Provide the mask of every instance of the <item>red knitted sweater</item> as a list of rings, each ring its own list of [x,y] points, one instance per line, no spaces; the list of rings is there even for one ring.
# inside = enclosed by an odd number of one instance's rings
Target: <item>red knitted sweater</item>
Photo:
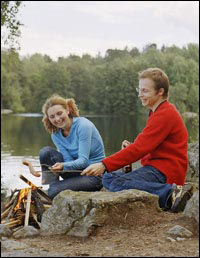
[[[179,185],[183,185],[185,181],[188,164],[188,156],[187,152],[188,148],[188,133],[183,121],[179,113],[173,104],[170,103],[166,100],[158,106],[154,112],[151,111],[146,126],[133,142],[127,147],[106,158],[102,161],[106,167],[108,172],[116,170],[126,165],[137,161],[141,159],[141,164],[144,166],[150,165],[157,169],[167,177],[167,183],[175,183]]]

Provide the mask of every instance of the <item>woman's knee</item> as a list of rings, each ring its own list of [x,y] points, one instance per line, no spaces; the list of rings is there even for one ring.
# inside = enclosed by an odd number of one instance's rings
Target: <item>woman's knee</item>
[[[48,196],[52,199],[60,192],[59,188],[54,184],[51,184],[49,187],[48,192]]]
[[[44,147],[40,150],[39,155],[40,158],[45,158],[48,154],[49,156],[49,153],[53,150],[55,150],[53,148],[49,146],[46,146]]]

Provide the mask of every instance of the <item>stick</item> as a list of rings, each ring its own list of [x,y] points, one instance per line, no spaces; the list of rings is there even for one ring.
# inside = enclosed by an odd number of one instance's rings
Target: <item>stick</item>
[[[19,191],[16,197],[15,198],[15,199],[12,205],[9,213],[6,219],[6,221],[9,221],[10,217],[13,216],[13,212],[15,207],[17,204],[19,198],[20,192],[21,191]]]
[[[52,172],[59,173],[70,173],[79,172],[80,173],[84,170],[67,170],[57,171],[46,170],[42,171],[34,171],[37,173],[54,173]]]
[[[19,175],[20,179],[21,179],[25,182],[30,186],[31,186],[32,189],[37,188],[38,193],[41,195],[51,203],[52,203],[52,199],[44,192],[35,185],[30,181],[22,175],[21,174]]]
[[[41,224],[37,219],[37,215],[35,213],[31,213],[32,216],[40,228],[41,228]]]
[[[2,212],[3,212],[12,205],[16,197],[16,195],[14,198],[10,198],[10,199],[5,205],[2,210]],[[12,197],[13,197],[13,196],[12,195]]]
[[[15,193],[15,192],[19,192],[21,190],[17,189],[12,190],[14,191],[11,190],[11,196],[9,197],[9,201],[10,201]]]
[[[49,172],[54,173],[52,172],[61,173],[70,173],[79,172],[80,173],[84,170],[69,170],[55,171],[46,170],[44,171],[38,171],[36,172],[45,173],[51,173]]]
[[[52,205],[52,201],[50,202],[43,199],[41,199],[42,203],[45,205],[50,205],[51,206]]]
[[[27,202],[26,211],[25,218],[25,222],[24,226],[28,226],[29,217],[30,211],[31,196],[31,188],[28,193]]]
[[[52,205],[44,204],[44,206],[45,210],[50,209],[48,208],[52,207]]]
[[[13,232],[15,232],[23,228],[25,226],[19,226],[17,227],[12,229]]]
[[[33,198],[35,202],[36,211],[37,215],[37,219],[40,223],[41,222],[42,216],[42,215],[45,210],[44,206],[41,200],[38,195],[37,190],[38,189],[34,189],[33,192]]]
[[[6,226],[11,227],[18,225],[22,224],[21,223],[21,220],[18,219],[7,223],[5,223]]]
[[[11,206],[9,207],[5,210],[4,211],[1,215],[1,220],[3,220],[9,213],[12,207]]]
[[[51,173],[49,172],[53,173],[51,172],[62,173],[67,173],[80,172],[81,174],[82,170],[70,170],[54,171],[49,170],[43,171],[35,171],[35,169],[34,169],[32,164],[30,164],[32,163],[24,160],[22,163],[27,166],[28,166],[31,174],[37,177],[40,177],[40,173]],[[46,164],[40,164],[43,165],[48,166],[49,168],[51,167],[49,164],[49,166]]]

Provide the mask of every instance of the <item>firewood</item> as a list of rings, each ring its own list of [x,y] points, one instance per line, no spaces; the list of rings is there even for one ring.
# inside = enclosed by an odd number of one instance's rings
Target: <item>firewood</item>
[[[52,203],[52,200],[51,202],[49,201],[48,201],[41,199],[42,203],[45,205],[50,205],[51,207]]]
[[[25,217],[25,221],[24,226],[28,226],[29,217],[30,211],[31,197],[31,188],[28,193],[27,202],[26,210]]]
[[[30,212],[33,213],[37,213],[35,203],[33,203],[32,205],[31,203]]]
[[[1,214],[1,223],[4,224],[13,229],[15,228],[16,231],[22,226],[32,225],[33,226],[40,229],[41,225],[41,221],[44,211],[51,207],[52,201],[50,197],[44,192],[36,186],[30,181],[21,175],[20,174],[20,178],[32,188],[25,188],[18,190],[16,189],[12,192],[10,200],[6,203],[4,211]],[[15,197],[14,192],[19,191]]]
[[[10,211],[6,219],[8,222],[10,218],[14,216],[14,209],[17,204],[20,192],[20,190],[15,198],[10,210]]]
[[[41,224],[37,219],[37,215],[34,213],[31,214],[37,224],[38,224],[39,228],[41,228]]]
[[[30,186],[31,186],[32,190],[33,189],[37,188],[38,193],[42,196],[47,200],[50,202],[52,202],[51,198],[44,192],[35,185],[30,181],[22,175],[21,174],[19,175],[20,179],[21,179],[25,182]]]
[[[52,203],[52,199],[44,192],[40,189],[37,189],[38,193],[43,197],[50,203]]]
[[[9,198],[10,201],[12,198],[15,193],[20,191],[20,190],[15,188],[14,190],[11,190],[11,194]]]
[[[20,190],[15,189],[11,194],[10,198],[9,196],[9,201],[5,203],[4,207],[2,208],[2,212],[3,212],[12,205],[16,197],[15,195],[14,197],[14,194],[17,190],[19,193]]]
[[[15,218],[19,219],[23,221],[24,221],[25,215],[25,209],[23,210],[18,209],[15,214]]]
[[[53,205],[49,205],[45,204],[44,205],[45,210],[46,210],[52,206]]]
[[[40,198],[39,197],[38,193],[37,192],[38,189],[34,189],[32,192],[33,198],[35,202],[35,204],[37,215],[37,219],[40,223],[41,222],[42,216],[42,215],[45,210],[43,203],[42,203]]]
[[[22,224],[21,220],[17,219],[14,220],[6,223],[5,224],[6,226],[11,227],[15,226],[20,225]]]
[[[2,213],[1,214],[1,219],[2,221],[5,217],[6,218],[10,211],[12,207],[11,206],[9,207]]]
[[[15,199],[11,199],[10,201],[5,204],[2,210],[3,213],[6,209],[7,211],[7,207],[8,208],[13,204],[14,200]]]
[[[11,229],[13,230],[11,231],[15,232],[23,228],[25,226],[21,225],[23,226],[19,226]]]

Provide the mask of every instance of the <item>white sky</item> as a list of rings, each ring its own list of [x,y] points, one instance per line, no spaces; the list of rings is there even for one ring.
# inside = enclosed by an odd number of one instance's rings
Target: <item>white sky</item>
[[[21,7],[18,17],[24,25],[21,29],[22,36],[19,41],[21,48],[20,55],[24,55],[37,53],[46,54],[55,60],[60,56],[66,57],[70,54],[82,55],[87,53],[93,56],[97,56],[99,51],[104,56],[106,49],[113,48],[123,49],[127,46],[129,50],[136,46],[140,51],[146,45],[150,43],[156,43],[159,49],[164,44],[167,46],[175,45],[182,47],[189,43],[199,43],[199,1],[24,1],[25,6]]]

